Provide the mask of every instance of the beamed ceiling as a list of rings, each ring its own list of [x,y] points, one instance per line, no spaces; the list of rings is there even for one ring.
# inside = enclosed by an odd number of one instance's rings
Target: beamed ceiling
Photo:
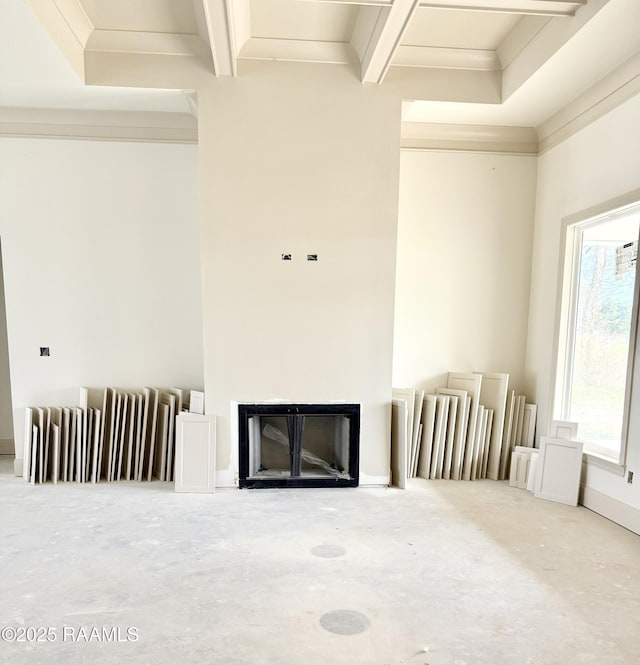
[[[625,85],[640,76],[640,0],[28,0],[29,5],[82,81],[87,85],[196,90],[204,77],[241,77],[245,61],[256,60],[347,64],[363,85],[386,86],[404,100],[403,119],[417,136],[437,125],[498,126],[538,128],[623,66],[628,68]]]

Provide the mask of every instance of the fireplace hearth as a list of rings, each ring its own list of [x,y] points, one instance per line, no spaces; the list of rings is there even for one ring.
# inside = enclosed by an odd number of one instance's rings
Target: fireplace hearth
[[[359,436],[360,424],[360,405],[338,403],[306,404],[259,403],[238,405],[239,427],[239,488],[296,487],[354,487],[358,485]]]

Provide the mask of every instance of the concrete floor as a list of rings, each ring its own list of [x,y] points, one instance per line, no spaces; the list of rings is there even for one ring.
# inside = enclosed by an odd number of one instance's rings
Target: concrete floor
[[[144,663],[247,665],[395,664],[436,665],[627,665],[640,662],[640,538],[589,511],[541,501],[502,482],[414,481],[409,489],[265,490],[226,491],[211,495],[176,495],[168,483],[27,486],[4,462],[0,476],[2,503],[0,611],[4,641],[0,641],[0,662],[12,665]],[[50,642],[14,642],[14,635],[29,637],[25,627],[51,627]]]

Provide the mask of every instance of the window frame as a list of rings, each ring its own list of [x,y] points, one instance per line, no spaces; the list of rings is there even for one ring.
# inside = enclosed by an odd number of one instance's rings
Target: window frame
[[[577,304],[579,281],[575,277],[580,267],[580,247],[576,240],[577,236],[591,225],[596,224],[640,205],[640,188],[626,194],[562,219],[560,245],[556,315],[554,356],[552,364],[552,393],[550,419],[563,419],[562,414],[567,413],[567,402],[570,394],[566,387],[573,370],[573,351],[575,347]],[[629,428],[636,356],[638,329],[638,312],[640,300],[640,261],[636,261],[632,316],[631,317],[620,449],[617,460],[585,449],[587,461],[624,476],[627,456]]]

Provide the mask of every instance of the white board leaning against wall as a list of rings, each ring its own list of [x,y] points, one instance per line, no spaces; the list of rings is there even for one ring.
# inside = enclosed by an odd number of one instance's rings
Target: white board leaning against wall
[[[578,502],[582,465],[583,443],[575,440],[549,437],[542,437],[540,444],[540,457],[536,472],[534,496],[540,498],[575,506]]]
[[[215,489],[215,478],[216,466],[215,462],[216,446],[216,423],[215,416],[190,413],[182,413],[176,417],[175,492],[213,493]]]

